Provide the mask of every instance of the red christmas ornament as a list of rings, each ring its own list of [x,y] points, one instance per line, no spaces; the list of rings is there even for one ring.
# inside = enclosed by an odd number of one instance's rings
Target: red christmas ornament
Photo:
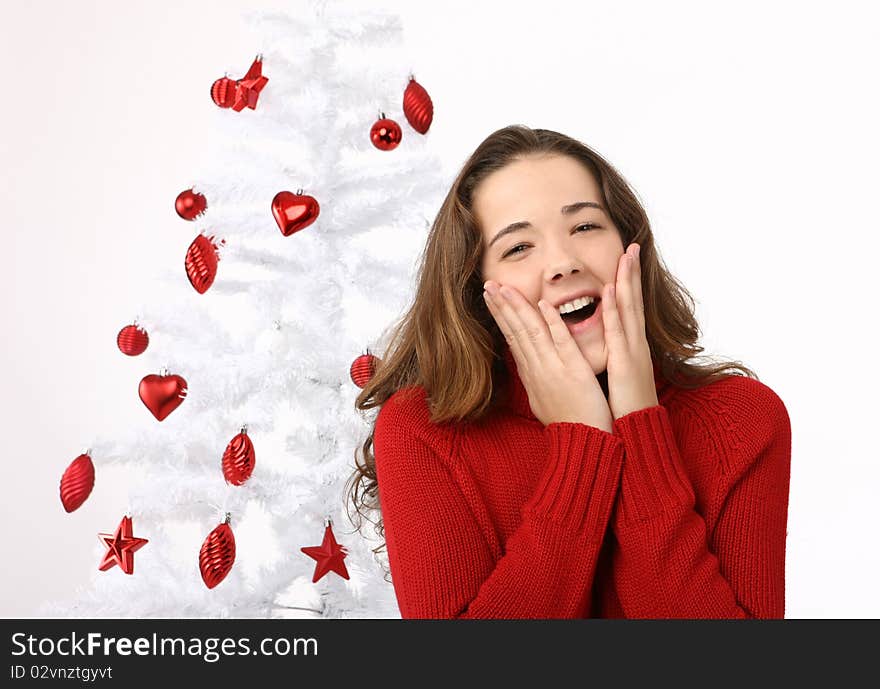
[[[207,206],[207,201],[203,194],[196,192],[192,189],[188,189],[181,192],[177,197],[175,203],[175,209],[178,215],[182,218],[189,221],[193,221],[204,212]]]
[[[268,78],[262,75],[262,56],[258,55],[245,76],[236,83],[236,99],[232,106],[234,110],[239,111],[246,107],[255,109],[260,92],[268,82]]]
[[[216,105],[222,108],[231,108],[236,111],[240,111],[246,107],[255,109],[261,91],[268,82],[268,78],[262,75],[262,56],[258,55],[249,69],[246,75],[237,81],[224,77],[216,80],[211,87],[211,96]]]
[[[187,393],[187,382],[180,376],[175,374],[169,375],[161,375],[149,374],[142,379],[139,386],[139,395],[145,405],[158,421],[162,421],[183,402]]]
[[[145,351],[149,343],[149,337],[145,330],[135,324],[131,324],[122,328],[117,335],[117,345],[120,351],[129,356],[135,356],[139,355]]]
[[[148,543],[147,539],[133,537],[132,522],[130,516],[124,516],[114,534],[99,533],[98,536],[108,549],[99,566],[99,571],[105,571],[117,564],[126,574],[133,575],[134,563],[134,553]]]
[[[214,236],[208,237],[200,233],[193,241],[187,251],[185,259],[185,269],[190,282],[197,292],[203,294],[212,284],[216,276],[219,259],[218,248],[224,244],[222,240],[219,245],[214,240]]]
[[[93,463],[88,452],[77,456],[63,473],[60,484],[60,496],[64,509],[69,513],[79,508],[89,496],[94,486],[95,475]]]
[[[345,547],[338,544],[333,533],[331,524],[328,519],[322,544],[320,546],[304,547],[300,550],[317,561],[313,577],[313,584],[319,580],[330,571],[334,571],[345,579],[350,579],[343,561],[347,554]]]
[[[211,89],[211,96],[216,105],[222,108],[227,108],[231,107],[235,100],[236,82],[228,77],[222,77],[213,83]]]
[[[218,525],[208,536],[202,544],[199,555],[199,566],[204,583],[210,589],[216,587],[230,572],[235,560],[235,541],[233,533],[229,525],[229,514],[226,521]]]
[[[403,109],[407,120],[412,127],[421,134],[425,134],[431,125],[433,117],[433,103],[426,90],[415,80],[414,76],[410,75],[410,80],[403,97]]]
[[[384,151],[388,151],[392,150],[398,146],[402,137],[402,132],[400,126],[393,120],[386,118],[384,113],[380,113],[380,119],[375,122],[371,129],[370,136],[372,142],[375,147]]]
[[[359,356],[355,359],[350,368],[350,375],[351,379],[359,388],[363,388],[372,377],[379,362],[379,360],[368,351],[367,353]]]
[[[252,474],[255,463],[255,453],[253,445],[247,434],[246,425],[228,444],[224,452],[222,460],[222,468],[225,480],[234,485],[242,485]]]
[[[296,194],[286,191],[278,192],[273,199],[271,206],[273,215],[283,236],[288,236],[312,224],[317,218],[320,212],[320,208],[317,200],[311,196],[302,194],[302,190],[298,190]]]

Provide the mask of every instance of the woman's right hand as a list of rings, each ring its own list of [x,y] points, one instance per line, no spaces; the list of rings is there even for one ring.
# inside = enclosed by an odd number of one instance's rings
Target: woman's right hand
[[[545,426],[555,422],[574,422],[589,425],[612,433],[613,419],[609,406],[596,377],[558,312],[552,305],[540,306],[538,311],[513,287],[505,284],[503,294],[498,283],[488,281],[484,285],[484,297],[488,307],[511,349],[519,375],[527,392],[532,412]]]

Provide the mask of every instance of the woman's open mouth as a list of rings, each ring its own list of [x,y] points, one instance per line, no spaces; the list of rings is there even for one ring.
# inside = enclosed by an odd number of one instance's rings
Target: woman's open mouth
[[[593,327],[599,320],[598,316],[601,314],[601,298],[595,297],[593,302],[577,310],[561,315],[563,320],[572,334],[582,332]]]

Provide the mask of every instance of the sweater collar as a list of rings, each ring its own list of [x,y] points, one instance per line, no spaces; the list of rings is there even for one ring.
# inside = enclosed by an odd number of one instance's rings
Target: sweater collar
[[[515,360],[508,344],[504,346],[504,359],[508,375],[508,403],[512,412],[520,416],[536,420],[529,403],[528,394],[519,376]],[[669,384],[662,376],[656,360],[652,359],[655,385],[659,398],[662,392]]]

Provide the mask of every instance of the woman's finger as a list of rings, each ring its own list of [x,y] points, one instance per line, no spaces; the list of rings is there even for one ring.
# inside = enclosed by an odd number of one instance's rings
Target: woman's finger
[[[642,328],[644,328],[644,306],[641,275],[641,258],[640,251],[641,247],[635,243],[633,254],[633,265],[632,278],[634,303]]]
[[[615,281],[616,285],[615,294],[616,309],[624,331],[627,336],[631,336],[638,332],[639,323],[636,311],[635,298],[633,291],[633,266],[632,251],[633,245],[630,245],[625,253],[620,257]]]
[[[533,369],[547,361],[547,351],[552,345],[542,318],[535,311],[525,298],[514,288],[509,285],[500,286],[500,308],[511,328],[530,369]]]
[[[510,348],[518,367],[523,367],[526,365],[524,354],[521,350],[519,343],[513,331],[504,314],[500,309],[500,305],[498,302],[501,298],[497,291],[497,286],[488,286],[489,282],[484,292],[484,298],[490,312],[497,324]]]
[[[561,316],[557,308],[543,300],[538,300],[539,309],[548,327],[553,342],[560,358],[566,365],[577,363],[584,360],[583,355]]]
[[[606,346],[611,350],[620,351],[625,351],[627,344],[626,336],[624,331],[617,304],[615,292],[615,285],[610,284],[604,286],[603,307],[603,320],[605,331]]]

